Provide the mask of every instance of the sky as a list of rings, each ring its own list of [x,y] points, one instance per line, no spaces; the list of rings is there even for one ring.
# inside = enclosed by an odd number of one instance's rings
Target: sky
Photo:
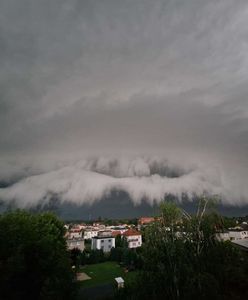
[[[5,203],[14,203],[21,208],[46,204],[55,196],[63,202],[74,204],[94,204],[105,199],[114,192],[125,192],[134,204],[138,205],[144,201],[149,205],[161,202],[169,193],[180,199],[187,195],[189,200],[204,193],[218,195],[223,204],[242,207],[248,205],[248,2],[244,0],[55,0],[34,1],[30,0],[0,0],[0,199]]]

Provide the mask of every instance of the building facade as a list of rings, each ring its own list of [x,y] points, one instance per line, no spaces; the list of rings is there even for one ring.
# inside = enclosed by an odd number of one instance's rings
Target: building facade
[[[80,249],[78,250],[83,251],[85,249],[84,240],[83,238],[79,238],[75,239],[74,238],[72,239],[67,239],[67,246],[69,250],[76,249]]]
[[[231,240],[244,239],[248,239],[248,231],[236,230],[230,230],[229,232],[229,236]]]
[[[69,239],[73,239],[76,238],[74,239],[82,238],[82,229],[76,229],[72,228],[74,229],[70,229],[68,233],[68,237]]]
[[[97,236],[99,231],[100,230],[94,229],[85,229],[84,234],[84,239],[92,239],[92,238]]]
[[[124,232],[123,236],[126,238],[128,245],[129,248],[136,248],[141,246],[142,244],[142,237],[141,233],[135,230],[131,229]]]
[[[91,247],[92,250],[103,250],[103,252],[110,252],[111,250],[111,248],[115,248],[115,238],[112,236],[111,231],[99,231],[97,236],[96,236],[92,238]]]

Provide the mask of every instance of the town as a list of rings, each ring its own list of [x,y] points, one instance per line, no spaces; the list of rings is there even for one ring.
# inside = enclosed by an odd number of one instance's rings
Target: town
[[[109,221],[104,221],[68,223],[65,225],[66,231],[65,235],[68,249],[74,253],[74,267],[77,273],[77,278],[81,283],[82,289],[92,300],[99,293],[98,285],[101,290],[101,297],[105,292],[107,297],[112,289],[105,289],[113,284],[119,289],[125,287],[125,281],[129,281],[130,274],[136,274],[135,270],[139,268],[139,264],[137,261],[137,252],[142,245],[146,229],[162,220],[158,217],[143,217],[126,223],[114,220],[115,225],[109,225]],[[248,253],[248,218],[231,218],[223,217],[227,221],[223,230],[216,230],[215,235],[216,241],[225,242],[229,241],[232,245],[240,250]],[[179,220],[178,229],[175,235],[183,239],[187,234],[182,227]],[[112,261],[117,261],[120,266],[124,267],[125,272],[119,268],[119,273],[114,271],[109,278],[109,271],[113,267],[118,266]],[[126,247],[126,251],[130,251],[131,259],[123,256],[122,254],[123,247]],[[91,259],[92,253],[99,253]],[[171,230],[171,227],[166,227],[167,232]],[[82,259],[86,255],[89,259]],[[80,263],[87,264],[84,266]],[[97,277],[101,277],[100,281]],[[118,253],[117,258],[115,253]],[[106,271],[105,267],[109,268]],[[81,254],[81,261],[79,258]]]
[[[219,214],[213,205],[213,199],[204,195],[199,199],[197,212],[193,214],[188,213],[173,202],[167,201],[161,202],[158,214],[153,216],[144,216],[136,219],[114,220],[97,218],[99,220],[67,222],[60,219],[54,214],[49,212],[35,213],[20,210],[7,212],[0,215],[1,269],[2,278],[0,291],[6,300],[11,293],[13,299],[25,299],[24,295],[32,295],[33,299],[39,299],[40,293],[44,293],[46,298],[52,293],[56,293],[56,299],[107,299],[111,300],[124,299],[160,299],[165,295],[171,300],[178,292],[182,295],[180,299],[197,299],[198,295],[207,295],[206,300],[211,294],[215,300],[221,295],[224,299],[234,299],[246,293],[247,281],[248,251],[248,217],[226,217]],[[208,282],[219,287],[205,291]],[[180,281],[180,285],[174,281],[175,276]],[[58,285],[54,285],[53,280],[57,280]],[[190,285],[197,283],[194,289]],[[206,280],[206,276],[211,279]],[[230,294],[235,295],[230,298]]]
[[[104,224],[104,222],[94,222],[90,225],[85,223],[75,223],[71,224],[69,223],[65,225],[66,231],[65,238],[66,236],[67,245],[69,250],[76,249],[83,251],[85,248],[85,240],[88,244],[90,241],[91,250],[101,250],[105,253],[110,252],[112,248],[115,248],[115,240],[117,236],[119,236],[126,239],[129,249],[134,249],[142,246],[142,231],[146,226],[155,222],[157,220],[153,217],[142,217],[137,220],[136,224],[122,224],[109,226]],[[216,233],[216,239],[224,241],[230,241],[234,244],[248,250],[248,223],[244,221],[240,223],[236,220],[236,226],[227,228],[224,232]]]

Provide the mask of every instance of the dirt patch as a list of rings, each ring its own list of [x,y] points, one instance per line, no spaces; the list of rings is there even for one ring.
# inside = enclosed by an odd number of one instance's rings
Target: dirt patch
[[[89,277],[86,273],[80,272],[82,273],[77,273],[77,275],[76,276],[78,281],[83,281],[91,279],[91,277]]]

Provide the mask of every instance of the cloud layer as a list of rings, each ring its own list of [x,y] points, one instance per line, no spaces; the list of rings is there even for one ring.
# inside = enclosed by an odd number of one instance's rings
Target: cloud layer
[[[157,157],[147,157],[119,158],[102,157],[76,161],[52,171],[47,171],[40,174],[28,176],[7,187],[0,189],[0,198],[8,202],[13,203],[21,207],[28,207],[36,205],[46,205],[52,198],[56,197],[62,201],[71,202],[78,205],[85,204],[91,204],[105,198],[114,191],[119,191],[127,193],[134,204],[140,204],[143,200],[152,205],[161,201],[168,195],[172,194],[180,200],[185,196],[192,200],[195,196],[199,196],[206,192],[221,196],[224,204],[233,204],[233,201],[238,205],[246,204],[246,197],[247,189],[244,181],[236,180],[232,180],[236,174],[236,170],[227,176],[223,171],[215,166],[210,166],[205,164],[199,165],[184,163],[184,168],[182,168],[182,164],[178,165]]]
[[[0,4],[0,91],[0,179],[2,183],[0,190],[0,199],[22,206],[48,201],[55,194],[62,200],[77,203],[90,203],[100,200],[113,190],[126,191],[136,204],[144,199],[150,203],[161,200],[168,193],[178,196],[199,194],[205,191],[221,195],[224,204],[248,204],[247,180],[248,176],[248,73],[248,42],[248,3],[244,0],[153,0],[120,0],[86,1],[74,0],[34,1],[2,0]]]

